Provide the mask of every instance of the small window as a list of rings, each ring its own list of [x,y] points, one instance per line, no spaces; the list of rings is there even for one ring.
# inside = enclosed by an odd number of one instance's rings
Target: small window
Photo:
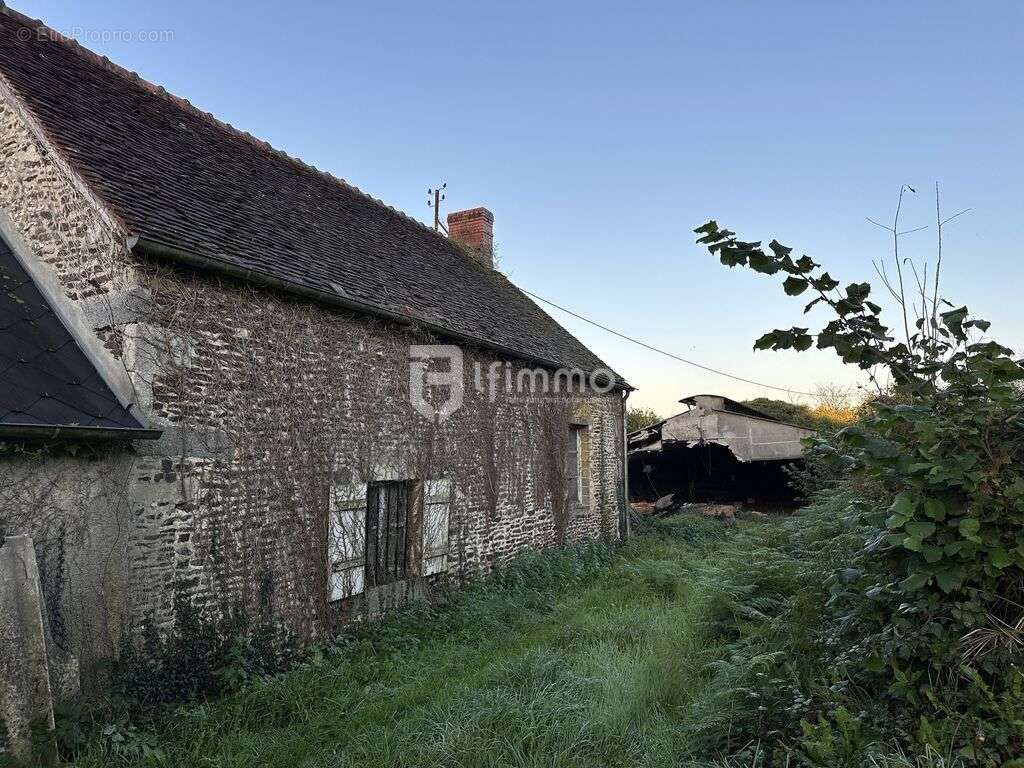
[[[567,492],[570,505],[580,506],[589,504],[589,427],[584,424],[574,424],[569,426],[569,437],[566,461]]]
[[[410,502],[413,496],[413,483],[406,481],[389,481],[368,484],[367,493],[366,534],[366,551],[367,579],[371,585],[381,585],[405,579],[408,572],[408,541],[407,536]]]
[[[409,562],[410,536],[422,536],[422,560],[420,574],[429,575],[446,572],[448,565],[449,531],[452,486],[450,480],[429,480],[423,483],[423,516],[422,531],[410,531],[410,512],[419,484],[414,481],[394,481],[371,483],[367,485],[338,485],[331,492],[328,551],[330,600],[337,601],[362,593],[370,586],[379,586],[408,578],[416,568]]]

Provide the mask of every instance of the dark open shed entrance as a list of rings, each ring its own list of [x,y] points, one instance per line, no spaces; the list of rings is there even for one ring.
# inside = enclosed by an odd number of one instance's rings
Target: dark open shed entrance
[[[709,443],[692,446],[681,442],[665,444],[660,451],[638,451],[629,455],[629,485],[633,501],[654,501],[663,496],[674,494],[676,501],[789,505],[796,503],[796,494],[790,485],[785,468],[801,462],[793,459],[784,460],[740,462],[725,446]]]

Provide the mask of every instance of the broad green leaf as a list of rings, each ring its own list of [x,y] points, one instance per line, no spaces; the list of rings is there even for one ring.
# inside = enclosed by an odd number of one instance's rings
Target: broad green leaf
[[[871,655],[865,662],[865,667],[868,671],[875,672],[879,672],[885,669],[886,664],[882,658],[876,655]]]
[[[923,504],[925,513],[929,518],[942,522],[946,516],[946,510],[944,502],[940,499],[934,498],[926,498]]]
[[[926,538],[935,532],[936,528],[935,524],[930,522],[916,521],[912,521],[907,523],[904,527],[909,536],[922,540]]]
[[[806,273],[819,265],[806,255],[803,255],[800,259],[796,260],[795,265],[802,272]]]
[[[784,282],[783,286],[786,294],[792,296],[796,296],[801,294],[808,288],[808,282],[806,279],[790,276]]]
[[[754,350],[768,350],[774,348],[778,342],[780,335],[782,331],[776,330],[763,335],[757,339],[754,345]]]
[[[903,515],[897,514],[891,514],[886,518],[885,523],[886,528],[892,530],[900,529],[908,522],[909,518]]]
[[[944,313],[940,315],[943,324],[953,335],[957,339],[962,341],[967,338],[962,326],[968,315],[968,308],[964,306]]]
[[[769,244],[769,248],[772,250],[776,257],[781,258],[788,256],[792,252],[793,248],[782,245],[778,241],[773,239]]]
[[[799,351],[804,351],[810,348],[813,344],[813,340],[811,336],[807,334],[797,335],[793,342],[793,348]]]
[[[1014,558],[1012,554],[1004,549],[998,548],[991,551],[991,561],[993,566],[1001,570],[1014,563]]]
[[[826,293],[835,289],[839,284],[839,282],[835,280],[826,272],[819,277],[810,279],[810,283],[815,289]]]
[[[845,318],[847,316],[857,312],[860,307],[860,303],[847,298],[843,298],[835,303],[835,308],[836,312]]]
[[[963,540],[959,540],[946,544],[944,547],[944,551],[947,556],[953,556],[957,555],[962,551],[971,547],[968,543]]]
[[[869,283],[854,283],[847,286],[846,291],[848,299],[853,302],[858,304],[863,302],[870,293],[871,288]]]
[[[959,523],[958,528],[961,535],[968,540],[980,543],[981,539],[977,536],[980,529],[980,522],[975,518],[962,518]]]
[[[807,304],[804,309],[805,314],[809,312],[813,307],[824,300],[824,298],[819,296]]]
[[[865,441],[864,446],[865,451],[876,458],[894,458],[900,455],[900,449],[896,444],[888,440],[873,436],[869,436]]]
[[[776,259],[759,250],[752,250],[749,255],[749,265],[751,269],[764,274],[774,274],[779,271],[780,267]]]
[[[915,573],[900,582],[900,589],[905,592],[915,591],[925,586],[928,582],[930,578],[930,575],[925,573]]]
[[[908,494],[900,493],[888,509],[889,515],[885,523],[886,527],[893,530],[902,528],[907,522],[913,518],[916,506],[914,501]],[[856,434],[857,431],[862,431],[862,428],[855,425],[844,430],[839,434]]]
[[[939,572],[936,576],[936,580],[940,588],[944,592],[948,593],[959,587],[962,582],[962,574],[959,569],[950,569]]]
[[[908,493],[900,493],[894,500],[889,509],[891,513],[900,515],[909,518],[913,515],[916,508],[916,502]]]
[[[839,338],[837,334],[826,328],[826,329],[819,333],[817,345],[819,349],[825,349],[831,347],[835,347]]]
[[[723,249],[720,255],[720,262],[724,265],[731,267],[741,265],[745,265],[747,261],[747,257],[743,253],[736,249],[727,250]]]

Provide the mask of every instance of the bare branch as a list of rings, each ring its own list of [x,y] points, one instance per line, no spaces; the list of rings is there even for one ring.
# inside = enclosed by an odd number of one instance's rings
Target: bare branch
[[[909,326],[906,310],[905,294],[902,271],[899,255],[899,219],[901,211],[903,197],[905,190],[909,189],[913,192],[913,188],[905,184],[900,189],[897,205],[892,224],[894,260],[896,265],[899,285],[899,291],[901,298],[900,303],[902,312],[907,346],[908,350],[911,346]]]
[[[940,222],[940,225],[944,226],[944,225],[973,210],[972,208],[966,208]]]
[[[914,233],[928,229],[929,228],[927,225],[919,227],[912,229],[903,231],[898,233],[898,236],[902,236]]]

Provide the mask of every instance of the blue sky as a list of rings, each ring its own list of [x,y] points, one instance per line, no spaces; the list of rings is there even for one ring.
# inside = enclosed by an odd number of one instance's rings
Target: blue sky
[[[941,182],[945,210],[973,209],[945,231],[945,293],[993,321],[992,334],[1011,347],[1024,348],[1021,306],[1024,180],[1024,6],[1013,2],[694,3],[268,2],[249,3],[20,0],[15,7],[234,124],[426,221],[426,188],[447,181],[449,210],[485,205],[493,211],[501,267],[521,286],[655,345],[754,380],[803,391],[828,382],[852,385],[860,379],[825,353],[752,353],[752,341],[765,330],[800,322],[801,300],[786,298],[772,279],[725,268],[694,244],[690,229],[712,217],[747,239],[777,239],[815,257],[842,279],[872,279],[871,259],[889,256],[887,236],[864,218],[890,218],[900,184],[914,185],[903,216],[908,227],[934,223],[934,182]],[[633,400],[668,415],[687,393],[716,392],[739,398],[772,392],[702,372],[658,356],[553,311],[554,315],[639,388]],[[904,239],[906,255],[932,257],[935,226]],[[167,31],[159,43],[138,38],[139,31]]]

